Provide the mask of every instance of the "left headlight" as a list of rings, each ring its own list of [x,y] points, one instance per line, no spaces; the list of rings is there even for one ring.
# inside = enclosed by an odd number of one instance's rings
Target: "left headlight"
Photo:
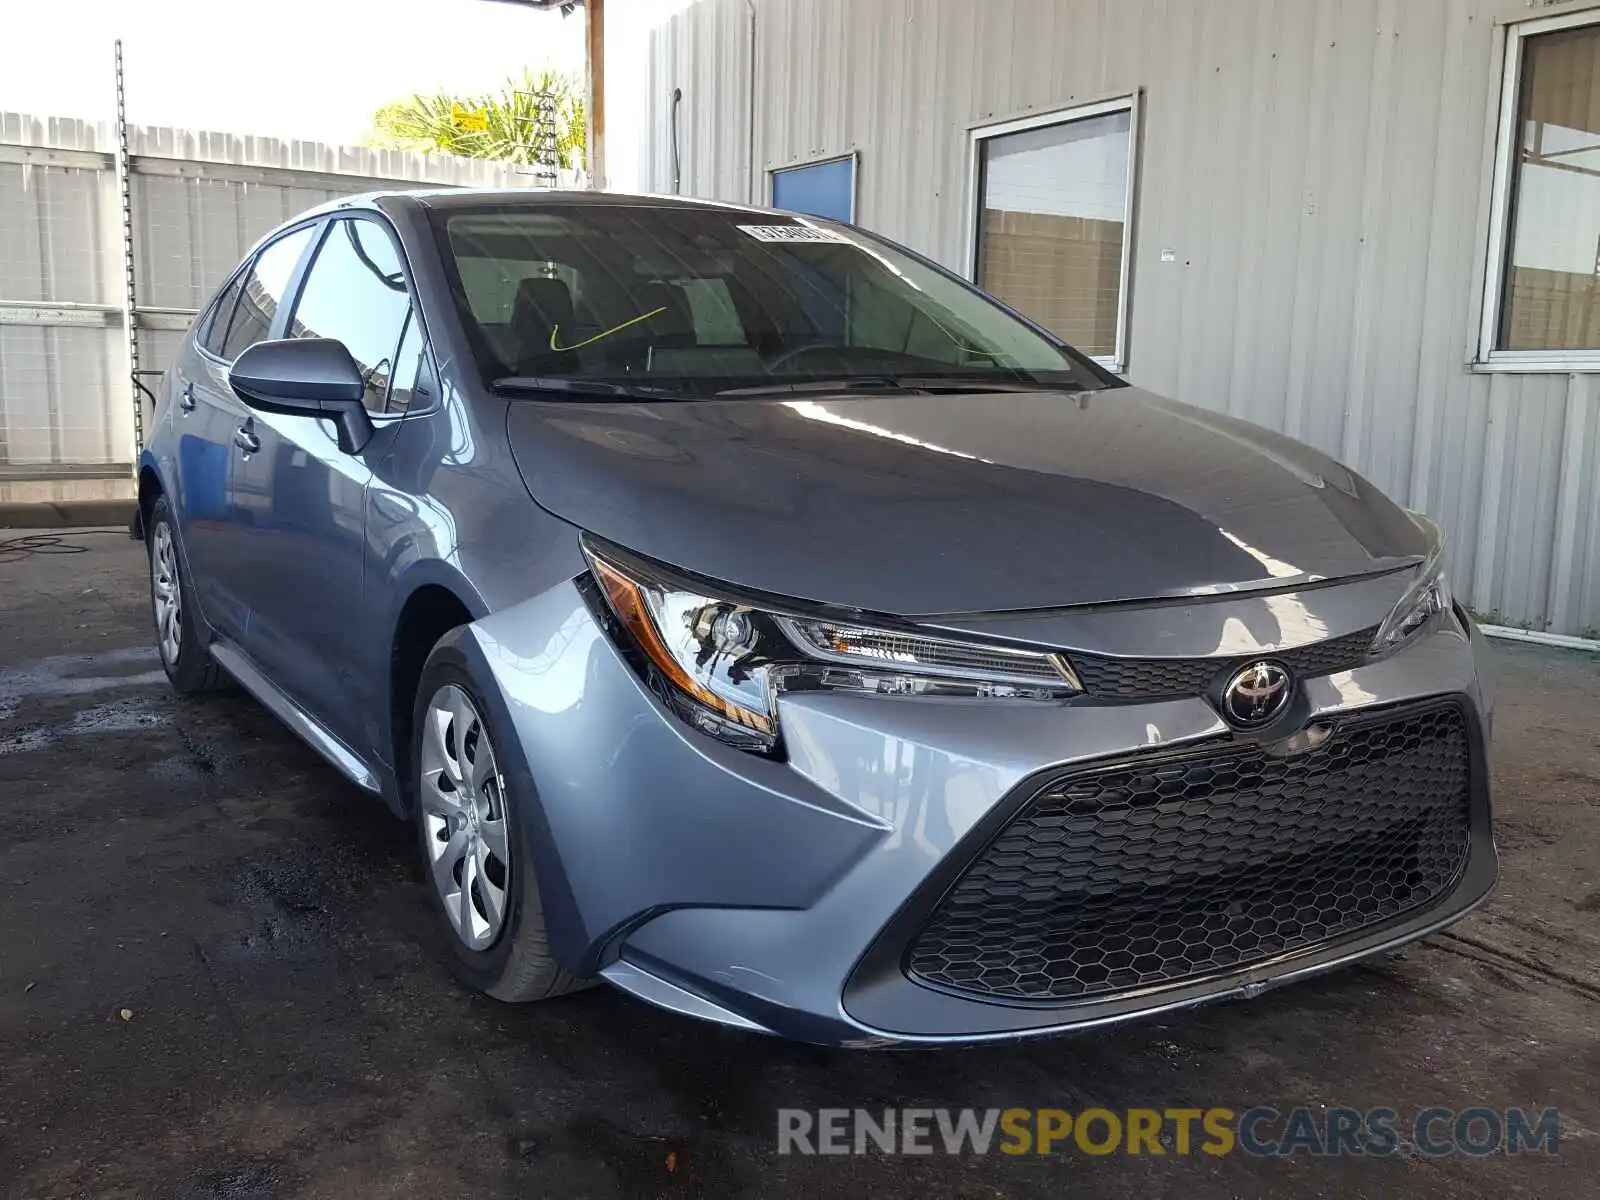
[[[657,692],[689,725],[740,748],[766,754],[775,750],[778,738],[777,704],[781,693],[808,690],[831,690],[895,696],[932,695],[991,700],[1057,700],[1083,690],[1066,659],[1059,654],[942,637],[754,606],[734,598],[714,595],[701,583],[679,578],[631,558],[585,544],[585,553],[608,608],[627,635],[628,646]]]
[[[1390,653],[1412,640],[1436,618],[1450,611],[1453,601],[1443,567],[1443,535],[1437,526],[1419,514],[1411,513],[1412,518],[1432,536],[1432,546],[1413,583],[1381,625],[1372,645],[1372,654],[1379,655]]]

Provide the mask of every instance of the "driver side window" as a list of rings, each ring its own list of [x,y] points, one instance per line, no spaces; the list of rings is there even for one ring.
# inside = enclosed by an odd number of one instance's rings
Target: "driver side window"
[[[391,378],[395,373],[399,345],[410,309],[410,297],[399,253],[386,231],[374,221],[358,218],[342,218],[331,221],[302,287],[286,336],[333,338],[343,343],[359,366],[366,381],[365,404],[370,411],[385,412]]]

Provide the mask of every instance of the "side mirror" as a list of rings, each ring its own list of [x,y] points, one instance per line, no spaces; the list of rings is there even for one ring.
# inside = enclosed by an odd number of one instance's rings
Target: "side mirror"
[[[259,342],[242,352],[229,370],[229,383],[246,406],[259,411],[327,418],[335,422],[339,447],[344,453],[357,454],[375,432],[364,404],[365,381],[360,368],[342,343],[334,339],[305,338]]]

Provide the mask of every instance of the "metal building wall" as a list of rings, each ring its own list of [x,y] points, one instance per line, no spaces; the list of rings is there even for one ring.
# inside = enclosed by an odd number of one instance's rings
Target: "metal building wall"
[[[128,474],[133,456],[133,415],[124,332],[121,208],[108,130],[88,122],[0,113],[0,481]],[[152,127],[129,130],[138,335],[142,368],[162,370],[195,313],[255,240],[292,215],[339,196],[383,187],[441,185],[512,186],[529,181],[506,166],[473,160]]]
[[[652,188],[671,191],[671,90],[681,88],[683,193],[727,199],[765,198],[764,170],[830,154],[860,152],[858,220],[962,270],[970,218],[967,172],[969,127],[1139,90],[1142,111],[1127,374],[1134,383],[1291,433],[1343,459],[1398,499],[1439,519],[1451,535],[1452,576],[1467,602],[1499,621],[1572,634],[1600,628],[1600,385],[1589,375],[1477,373],[1471,370],[1481,287],[1504,21],[1553,10],[1509,0],[748,0],[702,0],[654,35],[650,164]],[[754,180],[749,150],[751,24],[755,27]]]

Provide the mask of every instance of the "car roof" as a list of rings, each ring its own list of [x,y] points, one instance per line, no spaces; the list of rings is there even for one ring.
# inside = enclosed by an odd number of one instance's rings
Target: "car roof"
[[[360,207],[385,209],[415,204],[426,208],[447,210],[488,205],[511,205],[533,209],[546,206],[643,207],[746,213],[756,215],[770,214],[772,210],[751,206],[683,196],[537,188],[471,189],[437,187],[415,189],[388,189],[344,197],[321,206],[312,212],[330,211]]]

